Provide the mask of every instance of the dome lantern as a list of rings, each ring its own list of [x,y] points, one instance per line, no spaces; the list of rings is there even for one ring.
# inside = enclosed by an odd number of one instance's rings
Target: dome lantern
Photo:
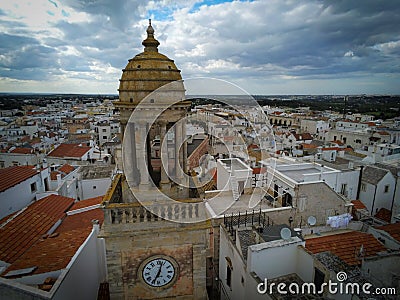
[[[144,51],[151,51],[158,52],[158,47],[160,43],[159,43],[157,39],[154,38],[154,30],[151,24],[151,19],[149,19],[149,25],[146,31],[147,33],[147,37],[144,41],[143,39],[142,45],[145,46]]]

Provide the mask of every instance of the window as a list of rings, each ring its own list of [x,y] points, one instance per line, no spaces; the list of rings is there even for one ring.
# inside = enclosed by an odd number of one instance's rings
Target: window
[[[5,166],[5,161],[0,161],[0,168],[4,168]]]
[[[384,193],[388,193],[389,191],[389,185],[385,185],[384,188]]]
[[[103,139],[106,140],[107,140],[107,136],[103,136]]]
[[[14,161],[12,162],[13,166],[18,166],[20,164],[16,161]]]
[[[35,192],[37,188],[36,185],[35,181],[34,184],[33,182],[30,186],[31,190],[31,192]]]
[[[105,127],[104,129],[103,127],[102,132],[106,132],[107,131]]]
[[[226,283],[228,287],[231,287],[232,279],[232,271],[233,269],[231,259],[229,257],[225,257],[226,261],[226,266],[227,264],[226,271]]]
[[[362,183],[361,186],[361,191],[365,192],[366,190],[366,184]]]
[[[98,187],[94,186],[93,185],[93,189],[96,189]]]
[[[340,194],[341,194],[345,196],[347,196],[347,184],[343,184],[342,183],[341,188]]]

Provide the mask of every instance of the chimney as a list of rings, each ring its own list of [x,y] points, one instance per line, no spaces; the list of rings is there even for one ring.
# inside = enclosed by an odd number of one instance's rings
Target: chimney
[[[61,180],[61,174],[58,174],[56,175],[57,179],[57,185],[60,186],[62,181]]]
[[[321,165],[320,172],[320,180],[324,180],[322,179],[323,175],[323,171],[324,165]]]

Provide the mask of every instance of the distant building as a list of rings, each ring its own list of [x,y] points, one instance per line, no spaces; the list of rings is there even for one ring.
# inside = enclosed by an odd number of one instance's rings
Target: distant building
[[[79,144],[73,143],[75,144],[69,144],[63,143],[65,144],[61,144],[47,155],[47,161],[49,165],[54,164],[63,164],[68,163],[72,164],[86,161],[92,158],[94,149],[91,147],[85,145]]]
[[[12,166],[17,166],[36,165],[41,163],[42,162],[42,158],[37,154],[35,152],[33,148],[29,148],[15,147],[16,148],[11,148],[9,152],[4,153],[0,153],[0,168],[4,168]]]

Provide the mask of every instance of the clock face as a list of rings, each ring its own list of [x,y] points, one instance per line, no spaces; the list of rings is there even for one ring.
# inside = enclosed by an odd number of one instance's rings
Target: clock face
[[[152,287],[162,287],[167,285],[172,282],[175,278],[176,272],[175,268],[172,262],[168,259],[164,257],[154,257],[144,265],[142,272],[142,276],[145,283]]]

